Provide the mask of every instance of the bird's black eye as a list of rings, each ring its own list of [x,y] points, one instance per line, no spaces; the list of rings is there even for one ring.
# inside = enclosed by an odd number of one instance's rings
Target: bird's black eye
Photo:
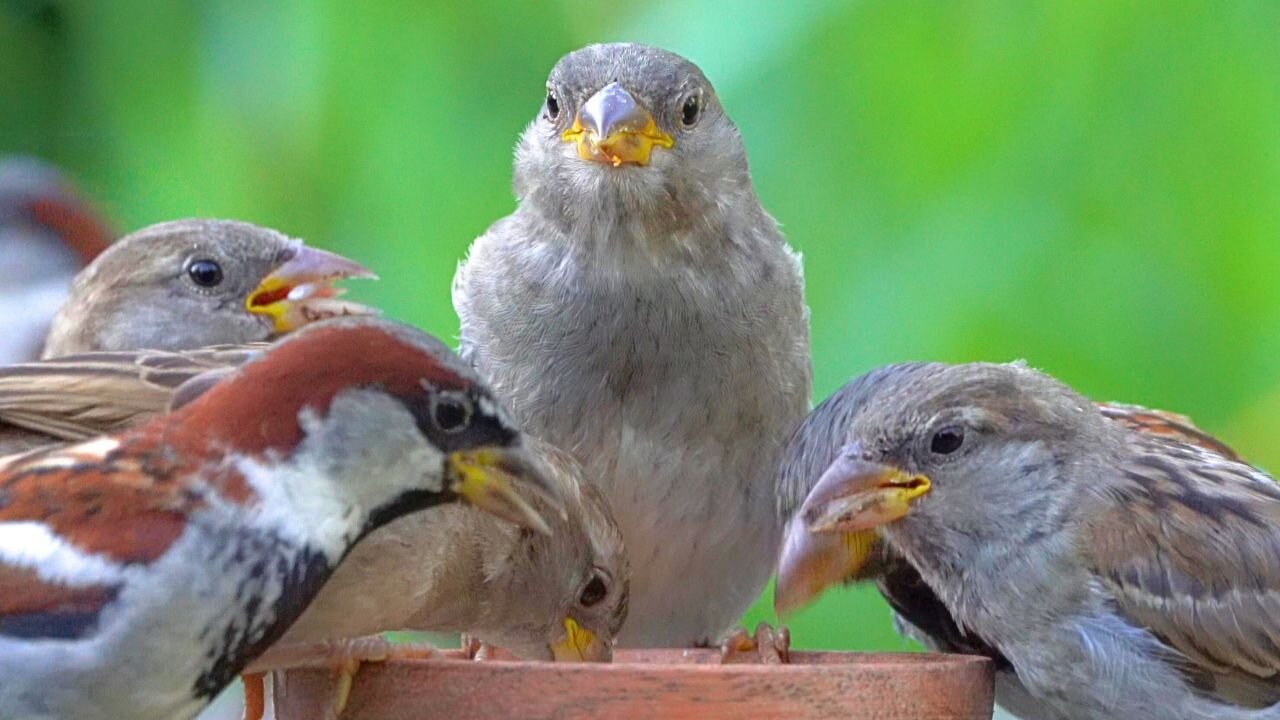
[[[546,110],[546,117],[550,120],[555,121],[558,117],[560,113],[559,103],[554,91],[548,90],[545,104]]]
[[[933,434],[930,443],[930,448],[933,453],[943,455],[954,453],[962,446],[964,439],[963,429],[952,427],[939,430]]]
[[[604,599],[607,594],[607,585],[604,579],[599,572],[596,572],[582,590],[578,600],[579,604],[584,607],[591,607],[597,604]]]
[[[436,425],[445,432],[457,432],[462,430],[471,422],[472,408],[470,401],[464,396],[448,394],[435,398],[432,409],[432,417]]]
[[[187,274],[196,285],[207,288],[217,287],[223,281],[223,272],[221,266],[216,261],[209,259],[197,259],[189,263],[186,269]]]
[[[696,93],[689,96],[684,100],[681,111],[681,122],[686,127],[692,127],[700,117],[702,106],[700,94]]]

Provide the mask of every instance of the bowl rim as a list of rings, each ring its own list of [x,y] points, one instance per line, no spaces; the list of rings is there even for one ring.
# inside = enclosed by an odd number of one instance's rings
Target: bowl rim
[[[677,671],[683,673],[735,674],[792,674],[846,672],[892,673],[905,671],[929,673],[933,672],[994,671],[994,665],[989,658],[976,655],[912,652],[871,652],[800,650],[791,652],[792,662],[783,664],[737,663],[724,664],[712,662],[684,661],[669,662],[622,659],[607,663],[576,663],[513,659],[478,661],[463,656],[461,650],[454,649],[439,657],[429,658],[395,659],[370,665],[369,670],[380,667],[409,669],[448,668],[456,670],[466,667],[475,668],[474,672],[536,672],[554,674],[583,674],[644,673]],[[698,648],[684,649],[622,649],[622,653],[674,653],[718,654],[719,650]],[[820,662],[804,662],[821,657]]]

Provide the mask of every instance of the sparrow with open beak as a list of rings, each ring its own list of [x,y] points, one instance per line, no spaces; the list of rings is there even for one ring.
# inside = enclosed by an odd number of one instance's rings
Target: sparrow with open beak
[[[782,475],[785,488],[812,488],[796,513],[780,565],[780,594],[800,593],[825,544],[804,541],[806,532],[842,545],[851,534],[876,531],[879,545],[857,577],[876,579],[906,630],[936,650],[984,653],[997,661],[997,700],[1022,718],[1261,718],[1280,712],[1280,661],[1269,633],[1280,614],[1271,597],[1280,593],[1280,486],[1181,416],[1124,405],[1093,405],[1061,384],[1022,365],[917,365],[885,367],[853,382],[819,407],[797,434]]]
[[[75,274],[106,249],[114,234],[111,228],[57,169],[32,157],[11,156],[0,158],[0,261],[0,316],[3,320],[4,332],[0,334],[0,365],[26,361],[38,357],[52,317],[65,300]]]
[[[0,715],[7,718],[188,718],[195,714],[250,661],[284,634],[357,542],[390,522],[433,506],[461,500],[538,531],[547,524],[513,489],[513,485],[537,486],[552,499],[559,491],[526,458],[521,435],[473,373],[436,340],[407,327],[366,318],[318,324],[280,342],[181,408],[123,432],[69,447],[22,454],[0,465]]]
[[[757,597],[770,575],[782,529],[774,507],[775,468],[785,439],[808,407],[811,372],[800,263],[755,195],[741,138],[700,69],[675,54],[639,44],[593,45],[566,55],[550,73],[544,104],[517,144],[514,185],[520,206],[474,242],[455,279],[453,299],[461,321],[462,353],[490,380],[530,433],[571,453],[602,488],[622,529],[633,572],[630,611],[618,642],[625,646],[685,646],[715,643]]]
[[[547,520],[551,535],[525,532],[492,516],[462,508],[441,508],[382,527],[354,550],[287,635],[250,666],[248,718],[260,717],[265,697],[260,672],[302,665],[323,665],[343,673],[333,710],[340,708],[358,663],[391,655],[431,655],[430,649],[387,645],[365,635],[391,629],[463,632],[527,658],[573,661],[607,661],[627,610],[629,571],[620,533],[604,499],[571,457],[526,437],[525,451],[541,465],[541,473],[559,489],[565,513],[558,513],[534,490],[516,486],[517,494]],[[43,443],[78,439],[128,427],[161,412],[190,403],[244,363],[263,353],[269,344],[225,346],[178,352],[152,350],[88,353],[0,369],[0,422],[17,422]]]
[[[374,276],[367,269],[341,256],[307,246],[270,229],[236,221],[192,219],[156,224],[120,239],[77,276],[68,299],[55,317],[42,355],[47,358],[94,350],[185,349],[224,343],[243,343],[271,339],[312,321],[336,316],[372,314],[371,308],[337,299],[343,291],[332,284],[341,278]]]

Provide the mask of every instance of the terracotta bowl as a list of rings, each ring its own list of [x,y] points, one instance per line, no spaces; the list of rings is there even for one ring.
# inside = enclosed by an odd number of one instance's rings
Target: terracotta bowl
[[[621,650],[612,664],[580,664],[503,661],[474,662],[452,652],[449,659],[393,662],[365,665],[356,677],[343,720],[403,720],[497,718],[595,720],[619,718],[714,719],[781,718],[788,720],[843,718],[910,720],[990,719],[993,706],[993,668],[988,660],[970,656],[896,653],[888,654],[793,652],[791,665],[720,664],[717,650]],[[334,687],[329,673],[320,669],[278,673],[273,684],[276,713],[279,720],[307,720],[321,717]]]

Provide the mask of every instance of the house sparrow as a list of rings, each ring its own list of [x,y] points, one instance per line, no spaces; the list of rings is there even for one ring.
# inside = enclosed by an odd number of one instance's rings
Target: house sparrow
[[[1280,657],[1271,631],[1280,612],[1280,485],[1178,416],[1115,405],[1099,408],[1057,381],[1022,365],[919,365],[882,368],[860,384],[860,401],[828,413],[820,431],[839,438],[834,454],[798,512],[807,532],[849,534],[878,528],[881,542],[917,574],[961,634],[960,644],[975,640],[1005,663],[1004,683],[997,682],[998,701],[1023,718],[1262,718],[1280,713]],[[929,636],[939,638],[948,630],[933,626]],[[783,566],[800,560],[784,551]]]
[[[526,455],[521,435],[477,378],[436,340],[409,328],[366,318],[316,325],[280,343],[177,411],[120,433],[69,447],[22,454],[0,466],[0,705],[6,718],[190,718],[294,621],[359,538],[409,513],[461,499],[529,527],[547,529],[541,517],[511,490],[511,479],[556,492]]]
[[[566,514],[554,514],[536,494],[518,487],[516,491],[547,520],[553,532],[550,536],[527,532],[467,508],[443,508],[400,520],[375,532],[352,553],[290,631],[249,668],[255,675],[271,669],[320,664],[347,671],[334,706],[341,706],[351,675],[361,660],[378,659],[387,648],[363,635],[394,629],[464,632],[528,658],[599,661],[610,659],[613,640],[627,612],[629,571],[618,528],[604,499],[572,458],[543,443],[527,439],[526,448],[560,490]],[[0,369],[0,421],[19,421],[40,432],[30,433],[44,443],[82,438],[125,427],[193,400],[247,361],[263,353],[269,345],[257,344],[177,352],[151,350],[89,353]],[[264,693],[259,677],[249,678],[249,718],[261,717]]]
[[[361,662],[384,659],[364,650],[368,635],[391,629],[465,633],[485,646],[494,645],[527,659],[601,663],[611,660],[613,641],[627,616],[629,571],[620,534],[606,502],[569,456],[527,437],[526,449],[539,460],[563,502],[564,514],[557,515],[530,492],[523,495],[548,523],[551,534],[536,534],[464,508],[447,508],[403,519],[377,532],[353,552],[307,610],[282,639],[247,669],[252,674],[298,667],[327,667],[339,673],[337,692],[331,702],[330,717],[338,717],[345,705],[353,677]],[[257,701],[259,676],[247,675],[246,719],[260,718],[265,710]]]
[[[156,224],[120,239],[75,278],[70,297],[55,316],[43,353],[45,358],[96,350],[187,349],[223,343],[243,343],[270,339],[314,320],[343,315],[370,314],[370,308],[336,299],[343,292],[332,283],[347,277],[373,277],[371,272],[344,257],[312,248],[269,229],[236,221],[191,219]]]
[[[0,158],[0,259],[0,317],[4,318],[4,333],[0,334],[0,365],[38,358],[52,316],[66,298],[74,275],[106,248],[115,233],[57,169],[32,157],[9,156]]]
[[[742,141],[703,74],[691,62],[666,51],[633,44],[593,45],[565,56],[551,71],[544,106],[517,144],[514,187],[520,206],[476,240],[455,278],[453,300],[461,320],[461,351],[493,385],[529,432],[571,453],[600,484],[622,529],[632,567],[631,608],[618,642],[627,646],[684,646],[714,642],[747,609],[769,577],[782,529],[774,508],[774,471],[783,442],[807,409],[811,374],[800,262],[754,194]]]

